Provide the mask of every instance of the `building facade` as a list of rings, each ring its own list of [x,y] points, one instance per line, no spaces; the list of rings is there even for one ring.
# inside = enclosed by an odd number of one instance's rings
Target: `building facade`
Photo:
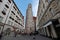
[[[33,17],[34,24],[34,28],[35,30],[33,31],[36,31],[36,17]]]
[[[29,4],[26,12],[26,23],[25,30],[26,28],[26,33],[29,34],[33,32],[34,32],[34,26],[33,17],[32,10],[32,6],[33,5]]]
[[[59,14],[60,16],[60,7],[59,9],[60,5],[60,0],[39,0],[39,4],[38,9],[37,18],[38,22],[37,23],[37,27],[39,27],[40,33],[41,34],[49,37],[56,38],[60,37],[60,35],[59,31],[60,27],[59,28],[60,24],[59,26],[60,21],[59,17],[60,18]]]
[[[20,12],[18,8],[13,0],[0,0],[0,23],[3,23],[5,25],[0,27],[4,27],[0,30],[4,29],[2,30],[4,31],[8,29],[11,29],[11,31],[16,30],[22,31],[20,30],[24,28],[24,17],[21,12]]]

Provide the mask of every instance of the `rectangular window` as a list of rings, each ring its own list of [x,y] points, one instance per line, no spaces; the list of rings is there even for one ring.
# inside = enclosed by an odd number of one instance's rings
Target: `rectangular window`
[[[15,20],[11,17],[8,17],[13,20]]]
[[[0,17],[0,22],[2,22],[3,21],[3,17],[1,15]]]
[[[12,10],[11,12],[15,15],[15,14]]]
[[[6,15],[6,13],[3,9],[2,14],[5,15]]]
[[[9,1],[10,4],[11,2],[11,0],[7,0]]]
[[[16,7],[14,6],[13,7],[16,11]]]
[[[8,8],[9,8],[9,6],[5,4],[5,7]]]
[[[1,3],[3,1],[1,0],[0,0]]]

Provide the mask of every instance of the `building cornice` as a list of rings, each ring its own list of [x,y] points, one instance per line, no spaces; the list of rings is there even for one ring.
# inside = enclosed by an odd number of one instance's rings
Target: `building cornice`
[[[15,0],[12,0],[12,1],[18,10],[22,16],[23,16],[21,12],[14,1]]]

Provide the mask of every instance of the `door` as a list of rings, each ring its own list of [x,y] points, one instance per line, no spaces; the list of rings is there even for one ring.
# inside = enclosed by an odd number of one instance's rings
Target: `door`
[[[50,36],[48,37],[51,37],[51,26],[49,26],[51,25],[47,26],[49,33]]]

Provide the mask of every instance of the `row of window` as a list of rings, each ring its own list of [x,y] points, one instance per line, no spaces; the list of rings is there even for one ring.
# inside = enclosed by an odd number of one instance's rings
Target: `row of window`
[[[9,1],[10,4],[11,2],[11,0],[7,0]],[[1,3],[3,0],[0,0]]]
[[[54,3],[52,7],[52,8],[49,9],[49,10],[53,16],[58,13],[60,13],[60,12],[57,2],[56,4]],[[59,3],[59,2],[58,1],[58,3]],[[54,7],[54,8],[53,9],[53,7]]]
[[[18,15],[21,17],[23,16],[17,11]],[[12,7],[16,10],[17,10],[15,6]]]
[[[16,24],[17,23],[22,26],[20,23],[15,20]],[[14,20],[12,17],[8,17],[13,20]]]
[[[12,23],[9,19],[8,24],[12,26],[13,26],[13,21]],[[19,23],[17,24],[19,24],[24,27],[24,26]],[[15,23],[14,26],[17,26]],[[16,19],[15,21],[17,22]]]
[[[17,20],[21,20],[17,15],[16,16]],[[11,12],[15,15],[15,14],[12,10]]]
[[[15,20],[11,17],[8,17],[13,20]]]
[[[20,17],[23,18],[22,15],[23,14],[19,14],[22,12],[18,13],[20,12],[17,12]]]
[[[5,4],[5,6],[6,8],[3,9],[2,14],[5,15],[6,15],[6,13],[7,9],[5,9],[10,7],[9,6]]]
[[[22,26],[24,26],[18,22],[15,20],[15,22]]]

